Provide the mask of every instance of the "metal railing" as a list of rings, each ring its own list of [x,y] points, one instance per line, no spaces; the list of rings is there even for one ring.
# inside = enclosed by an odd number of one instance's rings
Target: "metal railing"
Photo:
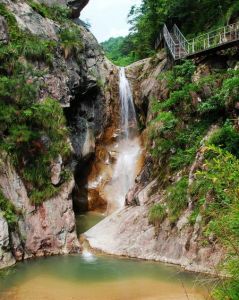
[[[166,25],[166,23],[163,28],[163,35],[166,43],[174,59],[178,59],[176,57],[176,46],[177,46],[175,42]]]
[[[239,40],[239,22],[232,24],[219,28],[215,30],[199,36],[191,40],[187,40],[176,25],[173,26],[172,34],[164,24],[163,31],[163,36],[168,48],[173,56],[174,60],[185,58],[188,56],[198,53],[203,52],[209,49],[216,48],[222,45],[233,42]]]
[[[177,25],[175,24],[174,23],[173,29],[173,33],[180,46],[184,51],[185,52],[187,53],[189,50],[189,43],[182,33],[179,29]]]
[[[239,22],[232,24],[219,28],[215,30],[199,36],[195,38],[188,41],[189,46],[188,51],[188,55],[203,51],[220,46],[224,44],[238,40],[239,40]]]

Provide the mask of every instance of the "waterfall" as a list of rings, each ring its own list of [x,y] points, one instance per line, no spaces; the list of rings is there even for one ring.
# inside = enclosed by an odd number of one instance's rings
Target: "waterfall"
[[[129,137],[129,133],[130,127],[132,124],[135,129],[137,128],[136,112],[135,111],[132,93],[130,85],[125,73],[125,68],[120,68],[119,75],[119,92],[120,96],[121,112],[121,127],[122,131],[126,138],[127,140]]]
[[[121,68],[119,71],[119,92],[121,124],[120,125],[120,135],[113,151],[117,152],[117,156],[112,178],[105,188],[105,192],[108,203],[108,213],[124,206],[126,194],[134,184],[134,181],[137,174],[137,163],[140,157],[141,151],[140,140],[138,136],[136,115],[131,88],[128,79],[126,78],[125,69]]]

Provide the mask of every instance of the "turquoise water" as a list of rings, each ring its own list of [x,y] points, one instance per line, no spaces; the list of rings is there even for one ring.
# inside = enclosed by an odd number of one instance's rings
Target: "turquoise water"
[[[75,256],[57,257],[52,257],[44,259],[39,259],[22,263],[11,269],[1,278],[0,287],[0,299],[17,300],[47,299],[52,300],[61,299],[68,300],[73,299],[102,299],[107,300],[116,299],[134,299],[134,291],[145,285],[144,293],[149,292],[151,299],[158,299],[160,291],[165,295],[165,299],[183,299],[187,300],[186,292],[191,297],[188,299],[205,299],[206,292],[204,287],[204,278],[200,276],[180,271],[180,269],[162,264],[145,262],[136,260],[118,259],[110,257],[96,257],[92,260],[86,259],[80,255]],[[130,298],[120,298],[120,290],[115,291],[115,286],[113,288],[111,298],[107,298],[101,288],[105,285],[113,285],[123,286],[124,294],[126,290]],[[70,289],[68,294],[62,298],[58,293],[57,288],[64,283],[65,287],[64,290]],[[73,298],[72,294],[78,295],[83,290],[87,295],[87,286],[89,283],[89,289],[88,293],[91,298]],[[55,286],[55,296],[48,297],[46,292]],[[92,298],[92,284],[96,291],[100,290],[95,294],[95,298]],[[152,289],[155,289],[155,284],[161,288],[152,295]],[[131,288],[132,284],[136,286],[132,292]],[[33,299],[31,293],[36,293]],[[119,298],[114,297],[119,295]]]
[[[184,272],[179,268],[159,263],[148,262],[137,260],[124,259],[107,256],[77,255],[70,256],[42,258],[21,263],[1,273],[0,284],[0,299],[5,300],[113,300],[199,300],[206,299],[207,295],[207,290],[205,287],[205,277],[190,273]],[[84,230],[103,217],[102,215],[90,214],[88,221],[84,223]],[[79,219],[84,218],[81,215]]]

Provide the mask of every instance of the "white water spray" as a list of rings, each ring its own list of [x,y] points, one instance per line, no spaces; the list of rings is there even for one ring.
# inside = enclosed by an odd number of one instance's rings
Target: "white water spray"
[[[128,79],[126,77],[124,68],[121,68],[119,72],[119,84],[121,124],[121,129],[120,127],[121,134],[117,143],[114,150],[117,152],[117,160],[114,169],[112,179],[106,187],[105,190],[108,202],[108,213],[113,211],[124,206],[125,201],[125,197],[130,188],[134,185],[134,181],[137,174],[137,162],[139,159],[141,151],[140,142],[137,132],[137,122],[132,93]]]

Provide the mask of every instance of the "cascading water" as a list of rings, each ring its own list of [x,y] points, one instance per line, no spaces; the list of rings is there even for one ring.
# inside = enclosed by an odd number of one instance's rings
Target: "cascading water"
[[[124,206],[125,197],[130,188],[133,186],[135,178],[137,174],[137,162],[139,159],[141,151],[140,140],[138,136],[136,115],[131,88],[128,80],[125,74],[125,69],[121,68],[119,71],[119,84],[120,106],[121,123],[120,128],[120,134],[114,150],[117,154],[116,163],[113,172],[112,179],[106,187],[105,192],[108,202],[108,213]]]
[[[119,92],[120,96],[121,114],[121,128],[124,138],[128,140],[129,138],[130,127],[137,130],[137,125],[136,114],[134,106],[133,98],[131,88],[128,80],[126,77],[125,70],[124,68],[120,68],[119,75]]]

